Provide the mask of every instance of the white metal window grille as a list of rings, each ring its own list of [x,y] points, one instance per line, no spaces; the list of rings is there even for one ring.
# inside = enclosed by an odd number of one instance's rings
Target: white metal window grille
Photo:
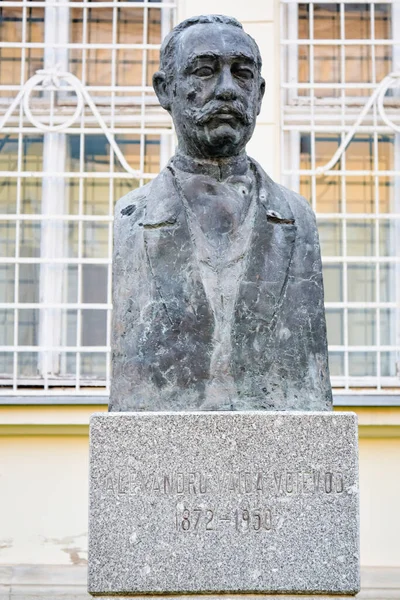
[[[107,393],[110,361],[112,219],[114,202],[128,191],[154,178],[171,153],[173,143],[172,126],[168,116],[159,107],[151,85],[151,78],[158,65],[160,43],[175,21],[175,3],[156,1],[23,0],[0,2],[0,353],[0,394],[90,395]]]
[[[282,43],[282,111],[283,141],[282,163],[285,183],[309,199],[317,215],[322,250],[332,386],[352,392],[363,388],[397,394],[400,386],[400,95],[400,1],[392,1],[342,2],[281,0],[283,31]]]

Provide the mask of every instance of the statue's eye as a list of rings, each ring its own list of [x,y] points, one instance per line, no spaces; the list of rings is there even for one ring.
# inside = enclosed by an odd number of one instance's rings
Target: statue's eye
[[[248,80],[253,78],[254,77],[253,72],[251,69],[244,67],[236,67],[232,69],[234,75],[242,79],[246,79]]]
[[[214,71],[211,66],[203,66],[198,68],[194,71],[194,74],[199,77],[203,77],[204,78],[209,77],[213,75]]]

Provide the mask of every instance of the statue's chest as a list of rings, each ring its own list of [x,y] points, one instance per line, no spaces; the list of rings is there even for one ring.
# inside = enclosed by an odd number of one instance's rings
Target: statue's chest
[[[237,233],[247,214],[253,193],[253,179],[247,176],[230,177],[227,181],[220,182],[208,176],[202,175],[193,175],[182,182],[182,187],[191,212],[196,219],[203,233],[211,244],[215,246],[225,246]]]

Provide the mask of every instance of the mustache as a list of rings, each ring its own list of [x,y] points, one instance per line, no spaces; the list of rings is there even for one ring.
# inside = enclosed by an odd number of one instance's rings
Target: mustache
[[[191,108],[190,110],[192,118],[197,125],[204,125],[214,117],[220,114],[228,114],[235,117],[245,125],[251,125],[251,116],[241,102],[236,101],[222,103],[217,101],[211,101],[201,109]]]

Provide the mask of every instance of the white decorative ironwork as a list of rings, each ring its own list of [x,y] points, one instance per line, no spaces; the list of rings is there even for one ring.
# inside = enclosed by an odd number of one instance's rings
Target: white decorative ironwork
[[[400,126],[395,123],[387,116],[384,104],[384,99],[388,90],[394,88],[400,88],[400,71],[390,73],[381,81],[373,92],[363,108],[359,116],[333,156],[331,160],[324,165],[316,168],[316,174],[323,174],[332,169],[340,159],[353,138],[359,127],[374,104],[375,102],[378,109],[379,114],[384,123],[395,132],[400,133]]]
[[[63,71],[59,64],[55,66],[45,69],[38,70],[22,87],[20,91],[0,121],[0,131],[5,125],[12,114],[17,108],[22,101],[25,114],[30,123],[39,130],[45,133],[53,133],[65,131],[69,127],[75,123],[81,115],[85,102],[91,110],[119,161],[122,167],[135,178],[140,178],[140,171],[133,169],[127,162],[113,136],[106,124],[90,94],[79,79],[69,72]],[[35,117],[32,112],[30,105],[31,96],[33,91],[40,89],[45,90],[51,93],[71,91],[75,93],[77,100],[77,105],[74,113],[64,121],[56,125],[52,124],[47,124]],[[63,86],[64,81],[67,85]]]

